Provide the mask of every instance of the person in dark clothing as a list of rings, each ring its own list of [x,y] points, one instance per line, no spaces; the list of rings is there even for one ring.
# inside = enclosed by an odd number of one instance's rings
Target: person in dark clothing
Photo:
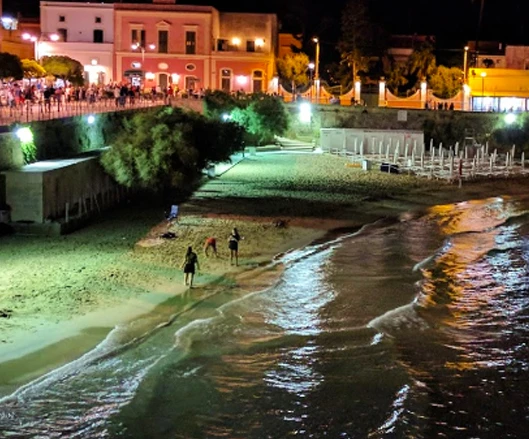
[[[233,265],[233,261],[235,258],[235,265],[238,266],[238,249],[239,241],[243,239],[236,228],[233,228],[233,229],[228,240],[228,246],[230,250],[230,264]]]
[[[197,255],[193,251],[191,246],[189,246],[183,260],[181,267],[183,269],[185,277],[184,281],[185,285],[191,288],[193,283],[195,271],[195,266],[197,270],[200,269]]]

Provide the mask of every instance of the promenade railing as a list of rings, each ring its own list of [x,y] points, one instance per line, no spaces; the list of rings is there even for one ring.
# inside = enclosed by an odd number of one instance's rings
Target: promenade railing
[[[61,101],[54,99],[46,102],[42,100],[37,102],[27,101],[14,106],[0,106],[0,126],[10,125],[16,123],[26,123],[37,121],[47,120],[100,113],[145,108],[164,105],[170,103],[167,99],[156,97],[152,98],[148,97],[138,97],[131,100],[128,96],[125,100],[113,98],[102,98],[97,100]]]

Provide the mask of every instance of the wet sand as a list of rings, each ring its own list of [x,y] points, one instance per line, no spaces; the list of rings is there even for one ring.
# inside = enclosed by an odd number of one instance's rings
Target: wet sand
[[[276,280],[282,268],[268,269],[275,256],[291,249],[303,247],[335,230],[353,229],[383,217],[405,220],[407,212],[420,211],[432,205],[500,195],[526,193],[529,180],[490,180],[464,184],[462,188],[442,182],[363,171],[345,166],[345,160],[339,157],[292,154],[262,154],[243,161],[222,176],[206,182],[187,203],[180,206],[181,217],[174,224],[163,220],[163,212],[129,206],[107,213],[92,225],[71,235],[55,238],[13,236],[0,238],[0,259],[2,267],[0,287],[0,307],[9,317],[0,318],[0,394],[6,394],[25,382],[73,360],[95,347],[115,328],[136,322],[138,335],[171,316],[175,297],[186,295],[190,303],[214,285],[236,287],[244,291],[264,288]],[[198,253],[201,266],[192,291],[184,287],[180,264],[187,245],[192,245]],[[230,266],[226,239],[234,226],[245,237],[240,246],[240,267]],[[217,237],[220,258],[204,257],[201,246],[208,235]],[[164,239],[160,236],[167,231],[175,233],[176,239]],[[278,219],[284,221],[285,227],[274,226]]]

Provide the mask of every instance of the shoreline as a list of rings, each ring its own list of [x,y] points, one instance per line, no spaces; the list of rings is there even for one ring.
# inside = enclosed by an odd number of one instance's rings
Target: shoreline
[[[384,218],[398,219],[404,214],[413,215],[434,205],[452,203],[474,198],[484,198],[508,193],[520,195],[526,193],[527,181],[495,181],[467,184],[460,189],[445,185],[437,187],[435,182],[424,182],[424,187],[413,187],[411,191],[360,202],[349,194],[351,201],[326,203],[326,197],[334,196],[332,189],[318,201],[295,199],[297,211],[291,207],[292,200],[286,199],[285,203],[266,204],[267,197],[237,200],[240,176],[260,165],[259,157],[239,165],[222,176],[205,184],[189,201],[180,206],[183,213],[178,223],[168,223],[151,213],[140,220],[132,219],[126,210],[121,217],[94,225],[57,243],[48,240],[49,245],[57,245],[49,257],[45,254],[39,258],[51,261],[50,272],[37,272],[24,283],[24,279],[18,279],[18,290],[11,293],[7,306],[15,309],[12,326],[7,318],[0,321],[0,398],[28,382],[78,358],[98,346],[116,328],[139,324],[134,330],[139,335],[172,314],[177,300],[193,301],[193,297],[205,293],[216,285],[234,287],[244,292],[269,287],[281,274],[281,269],[272,273],[270,268],[277,256],[361,227],[366,224]],[[182,284],[183,276],[179,267],[181,256],[187,245],[193,245],[199,256],[202,271],[198,272],[195,288],[189,290]],[[7,253],[14,257],[12,280],[28,262],[23,258],[42,243],[42,238],[13,237],[5,241],[14,246],[28,244],[20,253]],[[241,245],[239,268],[230,267],[224,237],[235,226],[248,238]],[[217,236],[220,259],[204,257],[201,246],[206,236]],[[64,279],[57,280],[60,263],[70,263]],[[176,239],[167,241],[159,237],[165,231],[175,232]],[[286,222],[286,228],[276,228],[272,223],[279,218]],[[223,196],[220,201],[208,195],[218,190]],[[0,288],[0,300],[5,299],[8,288]],[[43,285],[41,290],[32,290],[38,279]],[[339,158],[330,158],[331,166],[341,162]],[[230,174],[238,186],[230,187]],[[280,188],[285,184],[280,180],[272,183]],[[28,296],[28,300],[21,300],[20,290]],[[56,290],[68,282],[68,289]],[[306,178],[304,174],[293,178],[300,180]],[[139,225],[131,231],[133,221]],[[105,233],[112,234],[107,243]],[[263,181],[267,187],[272,184],[267,180]],[[363,179],[367,174],[355,174]],[[74,295],[77,290],[82,300]]]
[[[316,229],[295,230],[295,238],[286,242],[273,253],[262,255],[250,264],[240,263],[238,268],[231,267],[227,270],[208,273],[204,282],[199,271],[193,288],[189,289],[182,284],[171,284],[129,299],[124,303],[108,308],[100,309],[56,323],[42,323],[38,331],[29,333],[24,328],[12,332],[10,343],[0,343],[0,398],[6,397],[18,388],[91,352],[103,343],[119,328],[127,332],[127,341],[147,335],[161,325],[168,324],[173,314],[174,307],[172,303],[175,299],[187,297],[191,306],[199,301],[194,300],[193,295],[212,287],[218,282],[227,281],[239,291],[244,293],[269,288],[279,279],[283,270],[272,270],[272,266],[277,266],[275,261],[279,255],[298,250],[326,236],[332,229],[325,228],[321,220]],[[138,323],[140,328],[129,328]]]

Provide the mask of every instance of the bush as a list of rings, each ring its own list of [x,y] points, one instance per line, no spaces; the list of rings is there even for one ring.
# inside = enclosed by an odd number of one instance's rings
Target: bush
[[[206,93],[206,114],[211,118],[215,120],[223,120],[225,115],[229,115],[233,121],[240,125],[245,131],[245,142],[248,144],[262,144],[268,142],[273,142],[275,136],[284,134],[288,128],[289,117],[284,104],[282,100],[277,97],[272,96],[261,93],[249,94],[240,94],[238,99],[231,95],[218,90]]]
[[[124,129],[117,137],[108,151],[104,153],[101,160],[106,171],[114,177],[118,183],[130,188],[161,189],[185,188],[194,180],[209,163],[227,160],[232,153],[242,148],[242,136],[240,130],[235,124],[209,120],[197,113],[185,112],[178,108],[165,107],[144,113],[138,113],[125,123]]]

